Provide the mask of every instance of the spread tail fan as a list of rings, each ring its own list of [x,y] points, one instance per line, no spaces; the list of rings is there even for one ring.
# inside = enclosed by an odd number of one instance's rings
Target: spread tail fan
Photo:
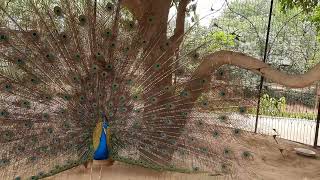
[[[246,169],[242,164],[253,159],[253,153],[243,145],[242,138],[251,134],[244,130],[249,128],[244,116],[249,108],[255,104],[246,94],[238,78],[229,71],[231,67],[225,66],[210,74],[191,75],[197,70],[187,64],[191,61],[200,63],[205,54],[203,47],[210,42],[205,42],[187,51],[180,50],[175,45],[176,40],[185,45],[191,45],[184,41],[190,30],[181,36],[171,40],[162,36],[148,37],[146,31],[159,22],[152,15],[148,16],[143,24],[138,24],[136,19],[118,2],[92,1],[44,1],[22,0],[20,6],[20,13],[13,12],[4,4],[0,4],[0,58],[1,62],[0,75],[0,179],[37,179],[51,176],[94,159],[111,159],[154,169],[184,172],[214,172],[224,174],[235,174]]]

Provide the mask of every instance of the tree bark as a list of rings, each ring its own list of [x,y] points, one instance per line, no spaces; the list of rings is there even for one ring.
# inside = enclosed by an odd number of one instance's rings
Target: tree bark
[[[255,73],[263,76],[267,79],[273,82],[287,87],[294,88],[303,88],[311,85],[315,82],[320,80],[320,64],[318,64],[309,71],[304,74],[290,75],[275,69],[260,60],[242,53],[230,51],[226,51],[222,50],[224,51],[219,51],[209,55],[203,58],[203,61],[195,72],[194,71],[193,77],[199,77],[211,75],[213,71],[226,64],[233,65],[241,68],[246,69]]]

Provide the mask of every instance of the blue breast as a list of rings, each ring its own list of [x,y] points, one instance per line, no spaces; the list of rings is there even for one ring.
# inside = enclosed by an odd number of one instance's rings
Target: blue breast
[[[107,160],[109,157],[109,152],[107,144],[107,136],[105,132],[107,132],[107,128],[109,127],[105,126],[102,128],[106,131],[102,130],[100,138],[100,142],[98,147],[94,154],[94,160]]]

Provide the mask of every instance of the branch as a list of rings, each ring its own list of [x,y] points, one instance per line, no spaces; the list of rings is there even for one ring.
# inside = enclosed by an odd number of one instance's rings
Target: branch
[[[181,37],[184,33],[185,24],[186,8],[188,4],[189,4],[190,0],[180,0],[179,5],[177,10],[176,27],[174,33],[174,35],[170,38],[171,42],[174,42],[179,40],[181,43],[182,39]],[[178,44],[180,44],[179,42]]]
[[[233,65],[249,70],[255,73],[263,76],[267,79],[279,84],[283,85],[287,87],[296,88],[301,88],[306,87],[311,85],[315,82],[320,80],[320,63],[315,66],[310,70],[304,74],[295,75],[291,75],[287,74],[275,69],[259,60],[253,57],[251,57],[242,53],[230,51],[219,51],[204,57],[203,61],[193,75],[193,77],[201,77],[210,76],[212,72],[219,68],[221,66],[226,64]]]

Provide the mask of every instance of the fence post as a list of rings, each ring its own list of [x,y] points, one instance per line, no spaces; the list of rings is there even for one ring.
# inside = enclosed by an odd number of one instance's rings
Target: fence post
[[[269,41],[269,37],[271,26],[272,15],[273,9],[273,0],[271,0],[270,11],[269,13],[268,26],[265,45],[265,50],[264,55],[263,62],[266,62],[267,56],[268,47]],[[261,78],[259,87],[259,91],[257,107],[256,120],[255,124],[255,128],[254,132],[257,133],[258,123],[260,108],[260,102],[262,90],[263,86],[264,78],[262,75]]]
[[[318,103],[318,111],[316,124],[316,128],[314,142],[314,147],[317,148],[318,144],[319,129],[320,119],[320,100]]]

